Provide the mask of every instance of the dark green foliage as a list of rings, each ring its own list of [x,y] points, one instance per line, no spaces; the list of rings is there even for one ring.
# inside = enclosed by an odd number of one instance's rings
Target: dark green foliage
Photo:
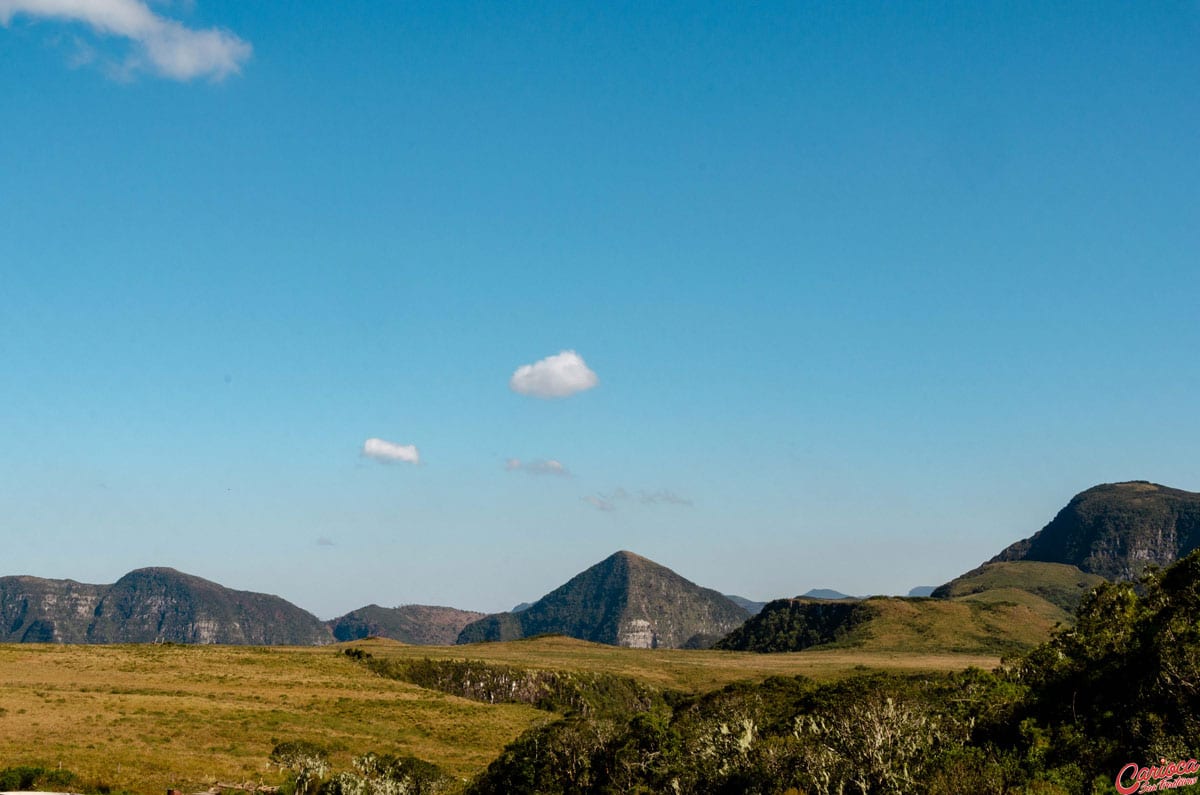
[[[1196,551],[1165,571],[1152,571],[1137,584],[1118,583],[1101,586],[1082,604],[1076,625],[1033,653],[1014,672],[1032,692],[1020,715],[1023,748],[1061,778],[1078,781],[1090,771],[1112,771],[1131,761],[1141,764],[1200,755],[1200,553]]]
[[[698,586],[666,568],[630,552],[619,552],[579,574],[521,612],[494,614],[464,627],[457,643],[513,640],[552,632],[590,641],[615,645],[676,648],[704,642],[704,636],[720,636],[742,623],[750,613],[718,592]]]
[[[868,602],[797,599],[781,599],[770,602],[757,614],[715,644],[716,649],[764,652],[781,652],[798,651],[817,645],[834,642],[875,614]]]
[[[630,677],[601,673],[527,669],[469,660],[383,660],[366,656],[362,661],[378,674],[454,695],[487,703],[522,703],[553,712],[579,714],[586,717],[615,714],[622,715],[648,709],[662,701],[662,693]]]
[[[1013,687],[992,675],[974,671],[955,676],[919,677],[868,676],[833,685],[819,686],[804,678],[774,678],[758,685],[735,685],[705,696],[681,700],[627,717],[622,721],[574,718],[538,727],[510,746],[469,789],[473,793],[615,793],[638,792],[732,793],[833,792],[911,792],[923,787],[949,753],[966,746],[972,723],[983,705],[1011,699]],[[1003,760],[982,757],[970,759],[981,777],[1003,768]],[[963,792],[949,785],[938,792]]]
[[[1096,486],[1075,496],[1048,525],[1030,538],[1011,545],[991,561],[1031,560],[1065,563],[1112,580],[1134,580],[1149,566],[1169,564],[1200,546],[1200,494],[1170,488],[1141,481]]]
[[[0,769],[0,791],[29,791],[48,790],[52,791],[70,787],[77,782],[77,777],[69,771],[58,769],[49,769],[38,766],[17,766]]]
[[[592,720],[580,718],[569,718],[536,728],[524,734],[502,752],[469,791],[478,795],[517,795],[521,793],[538,793],[544,795],[606,791],[598,788],[605,784],[597,762],[619,729],[613,720]]]

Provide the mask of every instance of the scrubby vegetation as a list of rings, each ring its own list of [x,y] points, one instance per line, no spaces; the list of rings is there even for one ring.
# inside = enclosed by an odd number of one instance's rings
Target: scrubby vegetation
[[[830,601],[811,599],[783,599],[770,602],[756,615],[716,643],[714,648],[760,652],[764,653],[798,651],[839,640],[856,627],[876,614],[872,607],[860,601]]]
[[[773,678],[756,685],[733,685],[715,693],[684,698],[670,697],[626,714],[576,715],[525,732],[470,786],[470,793],[615,793],[619,792],[856,793],[1111,793],[1121,771],[1124,785],[1133,786],[1138,778],[1189,782],[1190,760],[1200,755],[1200,552],[1196,552],[1165,571],[1153,570],[1138,583],[1104,584],[1083,600],[1075,627],[1059,631],[1050,642],[990,673],[975,669],[960,673],[908,675],[871,674],[824,685],[802,677]]]
[[[433,795],[447,791],[456,782],[436,765],[414,757],[369,753],[355,758],[349,770],[332,771],[328,753],[324,748],[308,741],[286,741],[275,745],[269,760],[289,773],[280,789],[280,795]]]
[[[434,660],[429,658],[401,660],[378,659],[355,646],[344,651],[347,656],[364,663],[379,675],[477,701],[488,703],[518,703],[557,713],[577,714],[585,718],[607,715],[622,715],[648,710],[664,697],[659,690],[641,683],[632,677],[598,672],[563,671],[522,668],[473,660]]]
[[[70,771],[59,769],[49,769],[39,766],[15,766],[0,769],[0,791],[28,791],[47,790],[54,791],[77,784],[77,777]]]

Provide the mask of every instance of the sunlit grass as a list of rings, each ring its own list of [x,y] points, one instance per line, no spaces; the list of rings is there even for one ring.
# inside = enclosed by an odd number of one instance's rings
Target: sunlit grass
[[[159,793],[169,786],[197,792],[217,780],[279,782],[280,774],[268,767],[267,758],[276,740],[306,739],[331,749],[334,764],[349,766],[350,759],[369,750],[412,755],[435,762],[455,776],[470,776],[485,766],[508,741],[548,714],[520,705],[484,705],[379,677],[329,648],[298,649],[207,646],[19,646],[0,646],[0,756],[4,766],[29,764],[70,769],[87,781],[140,792]]]
[[[384,658],[475,659],[521,667],[602,672],[631,676],[654,686],[694,692],[712,690],[733,682],[802,674],[826,681],[866,669],[900,671],[993,667],[999,660],[990,656],[841,650],[766,655],[710,651],[620,649],[557,636],[517,642],[446,647],[411,646],[375,639],[329,647],[306,648],[203,646],[0,646],[0,758],[4,766],[27,765],[70,769],[87,782],[152,795],[172,786],[193,793],[217,781],[278,783],[282,776],[266,760],[276,740],[309,740],[330,749],[335,767],[348,767],[352,757],[370,751],[411,755],[433,762],[460,779],[476,774],[527,727],[555,716],[525,706],[480,704],[378,676],[339,652],[352,645]]]

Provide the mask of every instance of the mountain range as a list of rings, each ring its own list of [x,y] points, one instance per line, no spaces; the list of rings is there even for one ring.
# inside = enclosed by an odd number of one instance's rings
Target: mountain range
[[[1200,495],[1143,481],[1097,485],[1078,494],[1041,530],[1007,547],[989,561],[933,590],[915,589],[910,597],[851,598],[829,589],[815,589],[800,597],[760,603],[701,587],[661,565],[628,551],[617,552],[534,602],[521,604],[511,612],[488,615],[446,607],[415,605],[387,608],[371,604],[326,622],[277,596],[236,590],[169,568],[138,568],[109,586],[23,576],[0,577],[0,642],[103,643],[153,642],[311,645],[381,636],[413,644],[447,644],[516,639],[554,632],[598,643],[643,648],[719,647],[760,651],[794,650],[829,644],[1003,652],[1036,643],[1057,624],[1070,623],[1075,606],[1098,582],[1135,579],[1149,567],[1166,565],[1200,546]]]
[[[271,645],[309,645],[329,642],[329,629],[316,617],[279,597],[229,589],[207,580],[166,568],[144,568],[128,573],[112,585],[91,585],[68,580],[53,580],[21,576],[0,578],[0,642],[121,643],[172,642]]]

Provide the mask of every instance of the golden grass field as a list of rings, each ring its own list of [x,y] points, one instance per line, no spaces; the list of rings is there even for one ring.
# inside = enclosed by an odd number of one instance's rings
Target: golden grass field
[[[841,650],[768,655],[710,651],[622,649],[556,637],[504,643],[449,647],[408,646],[380,639],[313,648],[149,645],[97,646],[0,645],[0,766],[33,765],[70,769],[87,783],[152,795],[171,787],[197,793],[217,781],[278,783],[282,775],[266,761],[274,744],[281,740],[310,740],[330,749],[336,767],[348,767],[351,758],[369,751],[413,755],[435,763],[455,776],[467,778],[482,770],[506,744],[535,723],[555,716],[521,705],[485,705],[380,677],[340,653],[352,645],[386,658],[474,659],[523,667],[597,671],[628,675],[659,687],[702,693],[733,682],[800,674],[827,680],[866,670],[910,671],[994,667],[999,659],[990,656]]]

